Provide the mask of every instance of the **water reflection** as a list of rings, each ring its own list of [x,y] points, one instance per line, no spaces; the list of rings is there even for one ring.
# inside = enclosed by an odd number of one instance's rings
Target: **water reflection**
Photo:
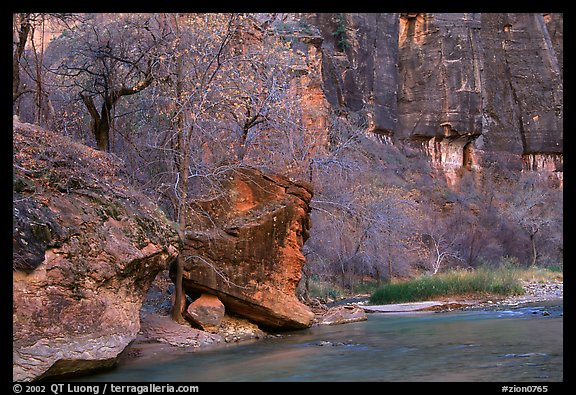
[[[81,379],[95,381],[376,381],[563,381],[563,307],[561,299],[554,304],[537,305],[514,308],[418,314],[370,314],[368,321],[335,326],[323,326],[290,333],[279,339],[267,339],[254,343],[189,354],[159,364],[149,363],[128,364],[108,372]]]

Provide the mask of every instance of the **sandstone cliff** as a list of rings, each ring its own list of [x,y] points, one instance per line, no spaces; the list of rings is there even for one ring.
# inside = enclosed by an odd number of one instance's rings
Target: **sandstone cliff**
[[[492,161],[498,161],[516,170],[545,170],[562,174],[563,136],[563,14],[507,13],[434,13],[344,14],[322,13],[291,16],[305,18],[320,30],[322,37],[322,71],[324,92],[332,108],[342,113],[356,113],[362,115],[367,131],[380,135],[384,140],[419,145],[435,163],[453,178],[455,169],[474,166],[487,166]]]
[[[175,256],[178,246],[177,234],[157,207],[122,180],[119,163],[110,155],[96,151],[34,126],[15,121],[13,133],[14,142],[13,179],[13,380],[27,381],[55,375],[74,373],[112,365],[121,351],[135,338],[140,328],[139,314],[144,296],[156,274],[167,267],[169,260]]]

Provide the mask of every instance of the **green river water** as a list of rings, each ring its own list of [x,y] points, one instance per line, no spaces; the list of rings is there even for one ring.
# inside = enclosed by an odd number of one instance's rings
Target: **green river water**
[[[499,382],[503,381],[524,382],[563,382],[563,301],[562,299],[517,307],[504,307],[487,310],[472,310],[435,313],[406,313],[402,314],[370,313],[367,321],[331,326],[319,326],[304,330],[285,333],[282,337],[194,352],[156,361],[136,361],[122,364],[110,371],[78,378],[77,381],[172,382],[231,382],[318,381],[326,382],[343,381],[418,381]]]

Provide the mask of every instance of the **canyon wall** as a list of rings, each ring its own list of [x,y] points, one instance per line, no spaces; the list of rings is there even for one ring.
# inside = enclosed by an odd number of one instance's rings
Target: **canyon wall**
[[[549,171],[561,179],[563,160],[563,15],[526,13],[425,13],[343,14],[297,14],[318,28],[322,36],[322,72],[325,95],[332,108],[341,114],[360,114],[367,132],[384,136],[385,141],[401,142],[419,146],[429,155],[434,165],[445,170],[448,177],[453,178],[457,169],[487,166],[494,161],[515,171],[528,170]]]

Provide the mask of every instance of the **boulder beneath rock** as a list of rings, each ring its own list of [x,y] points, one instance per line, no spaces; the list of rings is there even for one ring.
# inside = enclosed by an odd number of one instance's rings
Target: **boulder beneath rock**
[[[354,322],[367,320],[367,315],[365,311],[361,307],[349,305],[342,305],[336,306],[330,308],[324,313],[317,318],[317,323],[321,325],[334,325]]]
[[[139,313],[145,295],[156,274],[167,266],[176,255],[179,244],[178,236],[162,212],[150,201],[130,187],[121,175],[121,166],[112,155],[92,149],[32,125],[15,121],[13,134],[13,381],[29,381],[50,376],[78,373],[97,368],[111,366],[127,345],[135,339],[140,327]]]
[[[315,316],[310,309],[299,301],[295,294],[305,260],[302,250],[303,244],[308,237],[311,188],[303,184],[298,184],[282,176],[267,174],[253,168],[236,168],[226,173],[217,181],[219,186],[218,192],[214,197],[195,202],[195,210],[191,210],[190,227],[186,230],[183,252],[185,263],[183,285],[188,294],[210,293],[217,296],[230,312],[238,314],[263,327],[275,329],[292,329],[310,327]],[[171,266],[171,278],[175,280],[175,265]]]
[[[187,308],[188,317],[192,322],[194,324],[199,326],[203,330],[210,332],[216,333],[225,315],[225,307],[220,300],[216,296],[208,294],[202,294],[199,298],[193,301]]]

